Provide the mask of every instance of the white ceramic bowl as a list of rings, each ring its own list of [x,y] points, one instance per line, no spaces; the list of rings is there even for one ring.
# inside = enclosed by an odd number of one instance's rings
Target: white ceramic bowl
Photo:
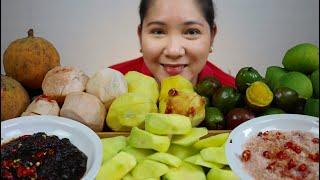
[[[88,127],[74,120],[56,116],[38,115],[40,116],[26,116],[12,119],[1,122],[1,143],[5,142],[13,138],[18,137],[22,135],[31,134],[38,132],[44,132],[48,135],[56,135],[60,138],[68,138],[72,144],[76,146],[80,150],[88,157],[87,162],[87,169],[82,179],[85,180],[93,180],[97,174],[101,165],[102,159],[102,146],[101,141],[94,131],[93,131]]]
[[[314,117],[305,115],[291,114],[278,114],[272,115],[263,116],[255,118],[243,123],[238,126],[231,132],[229,137],[227,141],[226,150],[226,154],[228,162],[230,167],[237,176],[244,180],[252,180],[253,178],[244,170],[240,157],[243,151],[243,146],[251,136],[256,136],[260,132],[271,130],[283,130],[281,131],[299,130],[306,131],[314,133],[315,135],[319,137],[319,118]]]

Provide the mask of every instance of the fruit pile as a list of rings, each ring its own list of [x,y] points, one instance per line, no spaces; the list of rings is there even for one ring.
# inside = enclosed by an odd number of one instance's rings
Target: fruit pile
[[[191,121],[186,116],[174,114],[151,113],[147,113],[144,120],[144,130],[137,127],[133,127],[128,137],[120,136],[102,139],[103,149],[103,162],[99,172],[96,178],[97,180],[114,179],[122,179],[126,180],[141,179],[157,179],[176,180],[195,179],[200,180],[226,179],[230,180],[234,179],[238,179],[229,168],[225,154],[225,143],[230,133],[224,133],[209,137],[205,137],[208,133],[207,128],[192,128]]]
[[[236,76],[236,88],[230,87],[222,87],[220,82],[213,77],[207,77],[197,84],[195,88],[196,92],[206,98],[206,114],[205,119],[201,125],[211,129],[232,129],[243,122],[258,116],[283,113],[304,114],[319,117],[319,49],[311,44],[306,43],[299,44],[289,49],[285,54],[282,63],[284,67],[272,66],[268,67],[266,71],[265,77],[262,77],[257,70],[252,67],[244,67],[239,70]]]

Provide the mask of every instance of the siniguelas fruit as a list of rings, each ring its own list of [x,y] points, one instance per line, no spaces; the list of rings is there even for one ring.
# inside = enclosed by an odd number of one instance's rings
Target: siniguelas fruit
[[[287,72],[284,68],[276,66],[271,66],[267,68],[265,76],[266,83],[267,83],[271,90],[274,90],[275,85],[283,75],[287,73]]]
[[[279,108],[276,108],[272,107],[267,109],[263,112],[262,116],[263,115],[267,115],[278,114],[283,114],[287,113],[283,110]]]
[[[157,103],[159,95],[159,88],[158,84],[155,79],[151,77],[135,71],[130,71],[126,73],[124,77],[126,80],[128,84],[128,92],[139,93],[143,94],[145,97],[149,97],[154,103]]]
[[[286,52],[282,61],[283,66],[289,71],[296,71],[308,74],[312,73],[314,71],[319,68],[319,48],[316,46],[312,44],[308,43],[301,43],[291,48]]]
[[[319,99],[317,99],[309,98],[306,102],[306,103],[304,107],[304,114],[312,116],[319,117]]]
[[[223,114],[218,108],[214,107],[206,107],[205,109],[205,113],[206,113],[204,121],[201,123],[210,130],[221,130],[225,128],[226,124]]]
[[[211,98],[214,93],[222,86],[220,81],[214,77],[212,76],[208,76],[203,79],[195,86],[195,90],[199,95],[204,96],[210,98]]]
[[[313,89],[313,97],[315,98],[319,98],[319,69],[315,70],[311,75],[310,78],[312,83]]]
[[[286,111],[287,112],[293,112],[298,102],[299,98],[299,96],[297,92],[290,88],[286,87],[282,87],[275,89],[274,94],[274,104],[278,107]]]
[[[292,89],[296,91],[299,95],[299,96],[304,98],[307,99],[311,97],[313,93],[313,89],[311,80],[304,74],[300,72],[292,71],[293,72],[289,72],[282,76],[276,84],[275,87],[275,89],[281,87],[287,87]]]
[[[269,107],[273,99],[273,94],[269,87],[264,82],[260,81],[256,81],[249,86],[246,91],[246,103],[251,109],[260,111],[263,110],[264,110]]]
[[[235,89],[231,87],[221,87],[212,97],[212,102],[213,106],[218,108],[222,113],[225,113],[237,106],[241,101],[241,94]]]
[[[251,84],[252,83],[257,81],[261,81],[263,79],[259,72],[252,67],[242,67],[238,72],[236,76],[236,85],[239,91],[241,92],[245,92],[245,91]]]

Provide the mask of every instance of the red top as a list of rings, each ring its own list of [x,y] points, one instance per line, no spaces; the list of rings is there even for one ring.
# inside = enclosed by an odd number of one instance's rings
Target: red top
[[[235,81],[234,77],[231,76],[220,69],[213,64],[207,60],[206,64],[200,73],[198,77],[198,80],[200,80],[207,76],[213,76],[219,80],[222,84],[222,85],[227,86],[235,87]],[[127,61],[122,63],[110,66],[110,68],[120,71],[123,75],[130,71],[136,71],[152,77],[153,76],[149,69],[147,67],[144,62],[143,57],[139,57],[139,58],[132,60]]]

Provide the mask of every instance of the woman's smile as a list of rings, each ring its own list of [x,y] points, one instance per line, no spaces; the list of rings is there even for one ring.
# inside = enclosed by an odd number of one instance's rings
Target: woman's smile
[[[161,62],[160,66],[161,65],[166,73],[167,73],[171,76],[181,74],[183,72],[184,68],[188,66],[188,64],[162,64]]]

